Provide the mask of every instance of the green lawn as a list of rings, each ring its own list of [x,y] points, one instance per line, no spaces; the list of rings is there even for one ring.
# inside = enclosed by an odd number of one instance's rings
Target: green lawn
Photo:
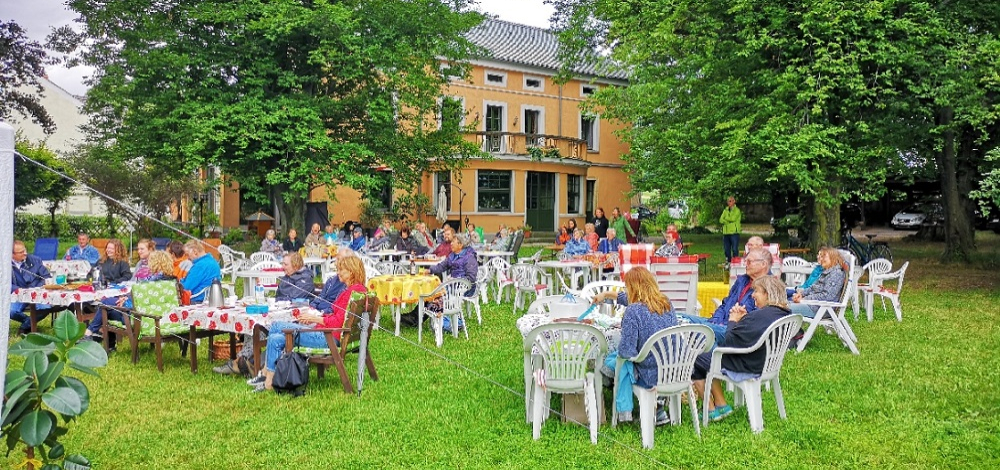
[[[997,259],[1000,237],[980,231],[978,240],[984,257],[975,265],[992,266],[994,270],[939,265],[934,259],[941,248],[916,242],[892,243],[897,263],[912,260],[904,292],[904,322],[898,324],[879,308],[875,322],[853,322],[862,355],[853,357],[833,336],[818,334],[803,354],[791,354],[786,361],[782,380],[789,420],[779,420],[772,395],[764,394],[764,433],[751,435],[744,410],[704,430],[702,440],[696,437],[687,414],[681,427],[657,427],[655,450],[642,451],[638,425],[602,426],[598,445],[591,446],[586,429],[550,419],[536,443],[524,418],[521,341],[510,304],[484,306],[484,325],[471,325],[469,341],[447,337],[442,349],[435,348],[431,337],[417,347],[415,329],[404,329],[403,339],[377,332],[372,345],[381,381],[366,380],[362,397],[344,395],[335,373],[320,383],[314,375],[307,396],[295,399],[271,394],[253,394],[242,380],[211,374],[205,344],[200,352],[201,372],[193,376],[175,346],[166,347],[166,373],[157,373],[154,358],[145,348],[139,365],[130,364],[127,344],[111,358],[100,379],[86,378],[91,390],[91,410],[74,425],[65,441],[68,452],[86,454],[99,469],[176,468],[643,468],[659,466],[690,468],[995,468],[1000,466],[1000,361],[996,352],[1000,347]],[[686,235],[699,251],[722,255],[719,237]],[[8,469],[21,460],[17,451],[6,462]]]

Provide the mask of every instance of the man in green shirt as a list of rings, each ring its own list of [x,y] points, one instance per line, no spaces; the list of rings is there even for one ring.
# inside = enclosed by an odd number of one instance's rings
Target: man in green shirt
[[[739,237],[741,229],[741,221],[742,215],[740,209],[735,206],[736,201],[734,196],[729,196],[727,200],[727,206],[723,211],[719,221],[722,227],[724,256],[726,257],[726,269],[728,269],[731,262],[732,258],[738,255]]]

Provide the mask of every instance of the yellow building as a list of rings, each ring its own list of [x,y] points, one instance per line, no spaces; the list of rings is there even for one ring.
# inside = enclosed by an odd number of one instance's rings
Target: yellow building
[[[596,207],[603,207],[608,214],[618,205],[627,212],[631,187],[620,158],[629,148],[613,134],[620,126],[583,111],[580,106],[588,96],[602,87],[627,85],[624,73],[598,74],[593,68],[580,67],[575,78],[560,86],[552,81],[559,68],[557,57],[558,41],[555,35],[545,29],[496,20],[487,20],[469,33],[470,40],[490,52],[489,58],[473,61],[471,73],[467,79],[453,81],[442,96],[443,103],[461,108],[462,125],[473,125],[476,131],[466,134],[466,138],[480,145],[493,159],[471,159],[461,171],[426,174],[418,189],[437,206],[440,186],[446,186],[449,220],[466,219],[492,234],[500,223],[512,226],[530,225],[534,231],[553,231],[572,217],[582,227],[584,221],[591,218]],[[366,197],[349,188],[336,188],[328,208],[330,219],[335,223],[360,219],[359,203]],[[318,188],[309,196],[312,201],[327,201],[327,188]],[[433,209],[419,218],[436,227]],[[391,203],[392,189],[383,193],[383,203]],[[232,217],[221,214],[224,227],[231,224]],[[224,213],[238,209],[226,207]]]

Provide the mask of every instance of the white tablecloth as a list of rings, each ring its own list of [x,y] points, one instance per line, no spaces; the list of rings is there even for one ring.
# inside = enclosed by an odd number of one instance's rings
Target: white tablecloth
[[[101,290],[94,292],[82,292],[78,290],[53,290],[42,288],[24,288],[15,290],[11,295],[11,301],[15,302],[39,304],[46,304],[62,306],[67,306],[74,303],[83,302],[87,303],[99,301],[109,298],[128,294],[130,291],[130,286],[124,285],[119,288]]]

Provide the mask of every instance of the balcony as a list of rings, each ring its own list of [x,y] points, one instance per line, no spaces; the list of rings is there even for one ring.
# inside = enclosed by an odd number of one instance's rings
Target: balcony
[[[529,156],[533,159],[540,160],[544,158],[565,159],[587,162],[587,140],[561,136],[504,132],[495,132],[477,131],[464,134],[466,141],[476,142],[484,152],[493,154]]]

